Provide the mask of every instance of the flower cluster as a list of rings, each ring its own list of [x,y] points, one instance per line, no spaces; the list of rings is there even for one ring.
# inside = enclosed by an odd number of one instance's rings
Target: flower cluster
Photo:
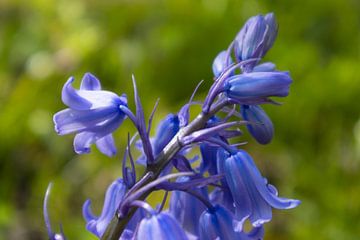
[[[99,238],[111,240],[124,239],[198,239],[202,240],[219,239],[234,239],[249,240],[262,239],[264,235],[264,224],[272,219],[272,209],[288,209],[296,207],[301,201],[279,197],[277,189],[264,178],[252,158],[247,152],[240,148],[241,144],[231,144],[230,138],[241,136],[240,126],[246,126],[249,133],[259,144],[267,144],[273,139],[274,129],[272,122],[260,105],[277,103],[270,97],[286,97],[292,80],[288,72],[275,70],[275,64],[269,62],[261,63],[262,59],[274,43],[278,29],[274,14],[269,14],[251,17],[237,35],[228,48],[217,55],[213,63],[214,81],[202,105],[202,112],[191,121],[189,111],[192,105],[198,103],[193,100],[197,87],[188,102],[175,114],[169,114],[160,123],[154,137],[150,138],[150,131],[157,104],[146,122],[134,76],[133,81],[136,111],[128,109],[126,95],[119,96],[111,92],[101,90],[100,83],[96,77],[88,73],[84,75],[79,91],[72,87],[73,77],[65,83],[62,94],[62,100],[69,108],[54,114],[55,129],[59,135],[75,133],[74,149],[77,154],[89,153],[91,144],[95,143],[98,149],[106,155],[111,156],[117,154],[112,134],[121,124],[125,118],[129,118],[137,129],[137,133],[131,138],[128,134],[128,142],[122,164],[122,177],[113,181],[106,191],[104,205],[100,216],[96,216],[92,213],[90,200],[85,201],[83,208],[83,215],[86,222],[86,229]],[[155,209],[145,201],[147,196],[158,189],[165,192],[163,201]],[[53,234],[46,208],[48,193],[46,194],[44,209],[50,239],[65,239],[64,234]],[[146,167],[142,176],[138,177],[135,170],[135,164],[140,164]],[[198,147],[201,155],[191,158],[189,153]],[[132,150],[134,141],[139,157],[134,160]],[[171,192],[169,208],[164,210],[168,192]],[[245,231],[243,227],[247,220],[252,226],[251,231]]]

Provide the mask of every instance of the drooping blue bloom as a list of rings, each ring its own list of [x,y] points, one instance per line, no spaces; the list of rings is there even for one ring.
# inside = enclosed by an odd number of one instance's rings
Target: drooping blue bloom
[[[167,240],[171,239],[176,240],[187,240],[188,238],[186,234],[177,221],[168,213],[161,212],[157,214],[152,214],[148,217],[144,218],[140,223],[135,233],[134,240],[145,240],[143,239],[152,240]]]
[[[180,223],[184,230],[195,235],[198,235],[199,218],[203,211],[206,209],[204,204],[195,197],[188,193],[181,191],[173,191],[171,196],[170,203],[169,211],[172,216]],[[205,188],[197,189],[194,188],[193,191],[207,199],[207,192]],[[179,177],[176,182],[186,182],[191,179],[188,177]]]
[[[220,180],[221,184],[221,188],[217,188],[213,190],[209,196],[210,200],[212,204],[219,204],[221,205],[231,212],[235,211],[234,201],[227,183],[225,177]],[[216,163],[217,169],[217,173],[220,174],[224,175],[225,173],[225,162],[226,160],[230,155],[227,151],[222,148],[219,148],[217,152]]]
[[[250,122],[251,123],[247,125],[247,128],[250,133],[258,143],[263,144],[267,144],[271,142],[274,132],[274,128],[271,120],[260,106],[256,105],[242,105],[241,108],[241,113],[244,119]]]
[[[278,27],[273,13],[270,13],[264,16],[258,15],[250,18],[245,24],[236,37],[235,42],[235,55],[238,61],[242,61],[247,60],[253,58],[262,58],[266,53],[272,46],[274,42],[277,35],[277,31]],[[249,72],[260,60],[247,64],[247,68],[244,68],[245,72]]]
[[[250,155],[240,149],[237,153],[226,159],[225,166],[225,177],[234,199],[236,210],[236,216],[238,220],[242,221],[249,218],[253,226],[257,227],[271,220],[272,216],[272,208],[283,209],[288,209],[293,208],[300,204],[299,200],[288,199],[277,196],[277,192],[274,186],[267,184],[267,181],[261,175]]]
[[[233,76],[229,78],[225,84],[224,89],[227,96],[238,103],[245,104],[256,104],[264,102],[267,98],[272,96],[283,97],[287,96],[289,92],[289,87],[292,81],[290,76],[288,72],[252,72]]]
[[[116,154],[116,149],[112,135],[112,132],[118,128],[125,118],[125,114],[119,108],[120,105],[127,106],[127,100],[125,95],[119,96],[111,92],[102,90],[98,79],[90,73],[86,73],[83,78],[81,83],[80,90],[74,89],[72,85],[74,79],[72,76],[65,84],[62,91],[62,100],[69,108],[56,113],[53,118],[56,132],[61,135],[76,133],[74,140],[74,149],[77,154],[90,153],[90,145],[95,143],[100,151],[108,156],[112,156]]]
[[[227,239],[248,240],[258,240],[263,238],[263,233],[262,227],[258,228],[254,228],[250,233],[246,233],[240,230],[235,232],[234,228],[234,218],[232,213],[219,205],[216,205],[214,208],[205,210],[200,218],[200,240],[219,239],[223,240]]]

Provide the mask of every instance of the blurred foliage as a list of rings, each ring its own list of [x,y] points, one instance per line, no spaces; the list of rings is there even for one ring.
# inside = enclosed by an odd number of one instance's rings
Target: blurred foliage
[[[47,239],[42,216],[42,201],[48,182],[54,180],[54,188],[50,200],[50,215],[55,228],[61,221],[69,239],[95,239],[85,229],[80,207],[86,198],[92,198],[96,214],[100,212],[106,187],[120,172],[120,159],[124,148],[126,132],[134,133],[134,129],[127,121],[116,133],[120,155],[110,160],[94,149],[91,155],[76,156],[72,149],[72,136],[58,137],[53,130],[52,115],[64,107],[60,99],[62,85],[70,75],[75,75],[78,84],[83,72],[90,71],[99,77],[106,89],[132,96],[130,77],[135,74],[146,113],[149,114],[157,97],[161,98],[156,122],[168,112],[176,112],[191,94],[192,90],[201,79],[205,80],[198,97],[204,96],[212,81],[211,64],[217,53],[228,45],[248,17],[261,13],[275,12],[280,26],[279,36],[267,58],[277,64],[278,69],[290,71],[294,80],[290,94],[282,107],[266,106],[267,111],[274,121],[276,132],[275,140],[268,146],[259,146],[246,135],[241,140],[250,140],[246,148],[254,157],[262,171],[279,189],[281,195],[301,199],[303,204],[293,210],[279,212],[275,210],[273,221],[266,225],[266,239],[357,239],[360,235],[360,110],[359,104],[360,84],[359,70],[360,62],[360,2],[356,0],[257,1],[253,0],[182,0],[172,1],[120,0],[88,1],[68,0],[0,0],[0,239]]]

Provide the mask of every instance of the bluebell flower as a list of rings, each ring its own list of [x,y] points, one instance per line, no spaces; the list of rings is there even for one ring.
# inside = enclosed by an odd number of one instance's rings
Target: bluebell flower
[[[266,179],[263,178],[249,154],[242,150],[226,159],[225,166],[225,177],[234,199],[236,210],[236,216],[238,220],[243,221],[249,218],[253,226],[257,227],[271,220],[272,216],[272,208],[283,209],[288,209],[296,207],[300,204],[299,200],[288,199],[277,196],[277,191],[275,187],[267,183]]]
[[[262,58],[266,53],[272,46],[275,40],[277,35],[277,31],[278,27],[273,13],[270,13],[264,16],[259,15],[252,17],[248,20],[238,34],[235,39],[235,55],[238,61],[242,61],[247,60],[253,58]],[[258,61],[248,64],[247,65],[249,72],[255,66],[260,59]],[[245,67],[245,71],[248,72],[246,69]]]
[[[77,154],[90,153],[90,145],[95,143],[100,151],[108,156],[112,156],[116,154],[116,149],[112,135],[112,132],[118,128],[125,118],[125,114],[119,108],[120,105],[127,106],[127,100],[125,95],[119,96],[111,92],[102,90],[98,79],[90,73],[86,73],[83,78],[81,83],[80,90],[74,89],[72,85],[74,79],[72,76],[65,84],[62,91],[62,100],[69,108],[61,111],[55,114],[53,119],[55,124],[55,130],[59,135],[63,135],[72,133],[76,133],[74,140],[74,149]]]
[[[185,232],[181,227],[177,221],[168,213],[161,212],[157,214],[152,214],[148,217],[144,218],[140,223],[135,233],[134,240],[143,240],[145,239],[150,240],[167,240],[171,239],[176,240],[187,240],[188,238]]]
[[[169,213],[180,223],[184,230],[195,235],[198,235],[198,230],[199,218],[203,211],[206,209],[204,204],[195,197],[190,194],[183,191],[173,191],[171,196],[170,201]],[[205,188],[192,189],[193,191],[207,199],[207,192]],[[179,177],[176,182],[186,182],[191,179],[188,177]]]
[[[246,233],[241,230],[237,231],[234,230],[234,218],[232,213],[218,204],[214,208],[205,210],[200,218],[200,240],[218,239],[223,240],[231,239],[246,240],[258,240],[263,238],[264,233],[261,227],[253,229],[250,233]]]
[[[292,81],[292,80],[288,72],[252,72],[233,76],[228,79],[225,84],[224,89],[226,96],[238,103],[243,104],[256,104],[266,102],[267,98],[272,96],[283,97],[287,96],[289,92],[289,87]]]
[[[262,144],[266,144],[270,143],[273,137],[274,132],[274,128],[271,120],[260,106],[256,105],[242,105],[241,108],[241,113],[244,119],[250,122],[251,123],[247,125],[247,128],[250,133],[258,143]]]

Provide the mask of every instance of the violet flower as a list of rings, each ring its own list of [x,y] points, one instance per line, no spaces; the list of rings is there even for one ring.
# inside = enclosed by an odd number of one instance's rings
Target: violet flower
[[[277,196],[277,191],[274,186],[267,184],[267,181],[261,175],[250,155],[240,149],[237,153],[226,159],[225,164],[225,177],[234,199],[236,211],[236,216],[238,220],[242,221],[249,218],[253,226],[257,227],[271,220],[272,216],[272,208],[283,209],[290,209],[299,205],[301,201],[297,200],[284,198]]]
[[[247,60],[253,58],[262,58],[272,46],[276,38],[277,34],[278,27],[273,13],[269,13],[264,16],[262,15],[258,15],[250,18],[245,24],[236,37],[234,47],[235,51],[235,55],[238,61],[242,61]],[[246,65],[247,67],[243,68],[246,72],[250,71],[258,62],[253,62]]]
[[[113,138],[111,133],[117,129],[126,117],[124,113],[120,110],[119,106],[127,106],[127,100],[125,95],[119,96],[111,92],[102,90],[98,79],[90,73],[86,73],[83,78],[81,83],[80,90],[77,90],[72,87],[73,77],[70,78],[65,84],[62,91],[62,100],[69,108],[56,113],[53,118],[56,132],[61,135],[76,133],[74,140],[74,149],[77,154],[90,153],[90,145],[95,143],[100,151],[106,155],[111,156],[116,155],[116,149]]]
[[[274,132],[274,128],[271,120],[260,106],[256,105],[242,105],[241,108],[241,113],[244,119],[252,123],[247,125],[247,128],[250,133],[258,143],[263,144],[267,144],[271,142]]]
[[[224,89],[226,96],[237,103],[244,104],[257,104],[265,102],[267,98],[274,96],[280,97],[284,97],[288,95],[289,91],[289,87],[292,81],[290,76],[288,72],[252,72],[233,76],[228,79],[225,84]]]

